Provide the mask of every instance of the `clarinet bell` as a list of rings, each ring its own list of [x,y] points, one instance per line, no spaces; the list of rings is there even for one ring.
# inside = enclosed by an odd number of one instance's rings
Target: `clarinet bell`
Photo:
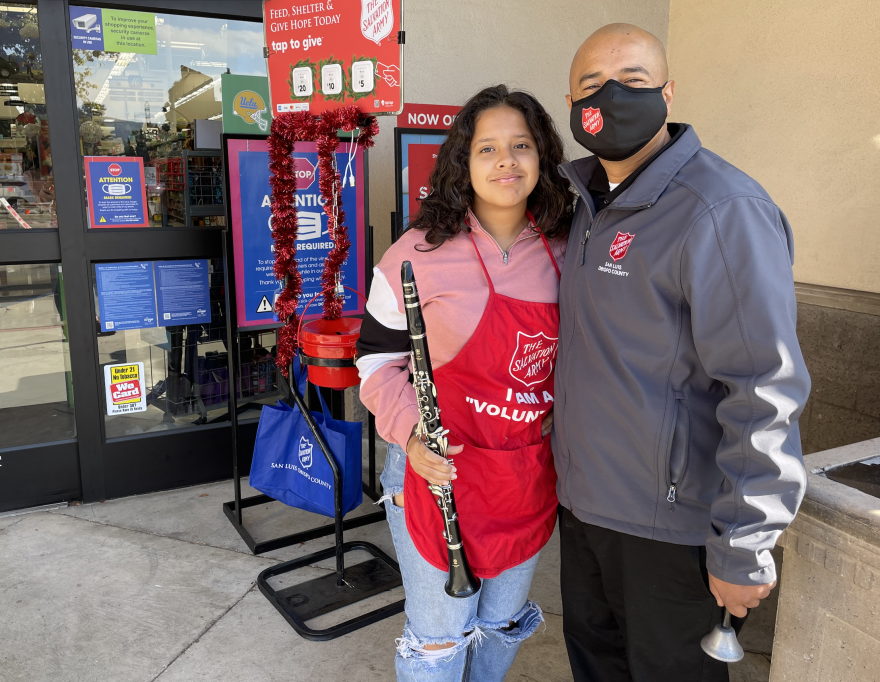
[[[740,662],[744,657],[744,651],[737,639],[736,634],[730,623],[732,614],[725,608],[722,623],[716,625],[711,632],[704,636],[701,642],[701,647],[706,654],[717,660],[728,663]]]
[[[445,592],[450,596],[456,598],[466,598],[472,596],[478,592],[481,586],[481,582],[479,578],[473,575],[467,563],[461,563],[457,562],[450,564],[450,571],[448,579],[445,585]]]

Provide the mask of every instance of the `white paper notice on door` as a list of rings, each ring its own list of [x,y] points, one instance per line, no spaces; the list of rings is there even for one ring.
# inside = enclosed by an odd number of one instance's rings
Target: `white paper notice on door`
[[[143,362],[105,365],[104,370],[107,411],[108,415],[126,414],[136,412],[143,412],[147,409]]]

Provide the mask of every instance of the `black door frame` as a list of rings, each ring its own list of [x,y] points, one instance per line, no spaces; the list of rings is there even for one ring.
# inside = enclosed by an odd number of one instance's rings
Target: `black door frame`
[[[163,488],[183,486],[231,476],[231,457],[227,457],[229,424],[105,441],[103,389],[99,368],[91,269],[94,261],[142,259],[221,258],[223,234],[219,228],[141,228],[90,230],[83,199],[85,188],[79,145],[78,122],[71,50],[68,0],[37,0],[45,94],[56,191],[57,230],[0,230],[0,264],[61,262],[64,274],[71,371],[75,403],[76,440],[0,450],[0,511],[80,497],[87,502]],[[118,0],[114,2],[84,2],[90,6],[262,21],[262,0]],[[238,435],[244,446],[253,436],[254,426],[243,425]],[[51,469],[60,473],[54,477],[43,474]]]

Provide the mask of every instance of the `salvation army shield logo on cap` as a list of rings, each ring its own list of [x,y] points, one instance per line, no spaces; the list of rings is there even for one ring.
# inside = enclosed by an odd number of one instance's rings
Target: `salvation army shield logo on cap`
[[[609,254],[614,261],[617,261],[623,258],[626,254],[630,245],[634,238],[634,234],[622,233],[618,231],[617,234],[610,247]]]
[[[582,112],[582,121],[583,129],[588,133],[594,136],[602,130],[604,121],[600,109],[589,107],[591,108],[585,108]]]
[[[302,466],[307,469],[312,465],[313,459],[312,453],[313,449],[313,444],[302,435],[299,444],[299,453],[298,451],[299,460]]]
[[[516,346],[510,364],[509,371],[512,377],[523,384],[528,388],[540,383],[549,377],[552,372],[558,349],[558,337],[548,337],[543,332],[533,335],[528,335],[522,332],[517,332]]]

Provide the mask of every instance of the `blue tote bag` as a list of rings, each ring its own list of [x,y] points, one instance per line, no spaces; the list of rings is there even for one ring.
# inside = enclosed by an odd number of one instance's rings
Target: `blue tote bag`
[[[269,496],[290,506],[331,517],[335,516],[333,472],[298,407],[292,407],[279,400],[276,406],[263,406],[259,422],[249,482],[252,487]],[[336,420],[331,417],[321,393],[317,390],[322,410],[312,415],[340,470],[343,487],[343,515],[362,504],[362,423]],[[304,371],[297,382],[302,396],[306,385]]]

